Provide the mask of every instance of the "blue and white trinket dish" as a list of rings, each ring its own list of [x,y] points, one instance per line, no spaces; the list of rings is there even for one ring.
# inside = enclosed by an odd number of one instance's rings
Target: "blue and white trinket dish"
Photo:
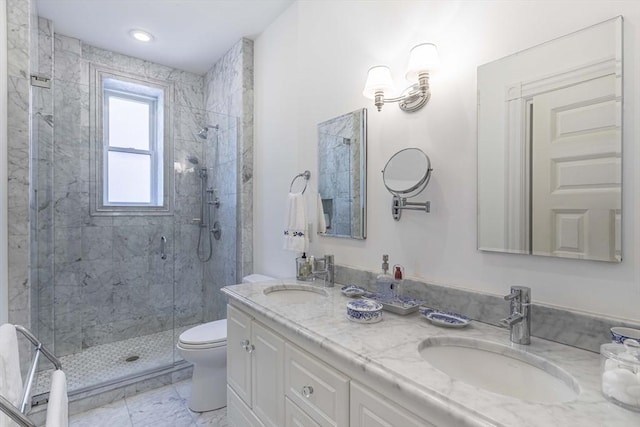
[[[359,297],[369,292],[365,289],[361,287],[354,285],[346,285],[341,288],[341,292],[346,296],[356,298],[354,297]]]
[[[451,328],[462,328],[467,326],[472,321],[467,316],[457,313],[451,312],[447,312],[429,308],[421,308],[420,313],[434,325]]]
[[[364,299],[358,299],[347,303],[347,318],[352,321],[359,323],[376,323],[382,320],[382,313],[383,305],[375,301]]]

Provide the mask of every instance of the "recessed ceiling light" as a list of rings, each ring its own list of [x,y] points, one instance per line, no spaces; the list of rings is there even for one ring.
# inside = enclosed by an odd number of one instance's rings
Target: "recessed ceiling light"
[[[145,31],[136,29],[133,29],[129,31],[130,36],[141,42],[149,42],[153,40],[153,35]]]

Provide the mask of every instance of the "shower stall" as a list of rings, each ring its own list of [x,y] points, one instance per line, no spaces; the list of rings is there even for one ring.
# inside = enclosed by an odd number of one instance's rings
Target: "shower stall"
[[[40,339],[60,357],[67,373],[71,395],[133,378],[173,372],[185,365],[174,349],[178,334],[193,325],[226,317],[225,302],[219,291],[221,287],[238,282],[236,261],[238,220],[238,118],[213,111],[214,102],[205,90],[208,76],[198,75],[103,50],[54,32],[50,21],[39,19],[37,70],[49,79],[31,89],[31,187],[30,234],[32,301],[32,325]],[[174,87],[168,110],[171,127],[164,141],[170,155],[172,205],[163,213],[121,212],[97,215],[89,208],[97,184],[91,172],[101,137],[92,124],[96,114],[89,70],[93,64],[134,74],[142,81],[169,80]],[[48,373],[39,376],[36,394],[48,389]]]

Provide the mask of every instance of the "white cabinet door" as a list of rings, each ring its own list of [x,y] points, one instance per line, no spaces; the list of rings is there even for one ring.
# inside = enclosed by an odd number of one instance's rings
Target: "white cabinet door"
[[[285,395],[301,408],[323,427],[341,427],[348,425],[349,413],[348,401],[349,397],[349,378],[310,355],[287,343],[285,350]]]
[[[227,396],[228,401],[227,412],[227,419],[229,427],[264,427],[264,424],[261,423],[254,414],[238,396],[231,387],[227,386]]]
[[[261,421],[268,427],[282,427],[284,423],[284,402],[283,369],[284,339],[264,327],[260,323],[253,321],[252,326],[252,334],[251,344],[253,345],[252,358],[252,409]]]
[[[321,427],[321,425],[317,423],[310,417],[306,414],[289,399],[285,397],[285,427]]]
[[[350,427],[434,427],[433,425],[421,419],[404,409],[389,401],[382,396],[352,381],[351,383],[350,406]]]
[[[250,407],[252,406],[251,393],[251,353],[248,351],[251,338],[251,317],[228,305],[227,324],[227,382],[241,399]]]

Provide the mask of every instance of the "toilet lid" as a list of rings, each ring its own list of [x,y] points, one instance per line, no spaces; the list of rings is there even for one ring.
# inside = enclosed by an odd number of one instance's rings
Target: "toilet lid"
[[[220,342],[225,342],[227,337],[227,320],[225,319],[202,324],[189,329],[181,334],[179,337],[179,341],[184,344],[198,345],[205,344],[210,344]]]

